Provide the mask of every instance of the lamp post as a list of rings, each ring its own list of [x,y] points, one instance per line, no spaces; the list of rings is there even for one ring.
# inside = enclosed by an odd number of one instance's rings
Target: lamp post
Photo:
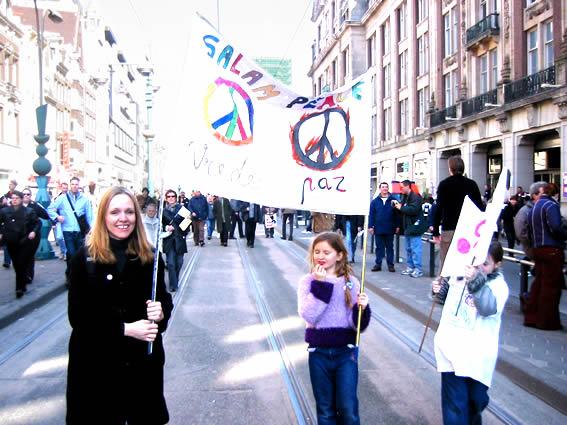
[[[36,181],[38,188],[36,201],[46,208],[50,202],[49,195],[47,191],[48,175],[51,170],[51,164],[46,157],[48,150],[45,145],[49,139],[49,135],[45,133],[46,126],[47,106],[44,102],[43,95],[43,63],[42,58],[43,36],[44,25],[46,16],[55,23],[63,22],[61,16],[55,12],[49,9],[44,10],[40,26],[40,21],[39,12],[37,6],[37,0],[34,0],[34,4],[36,23],[38,50],[39,74],[39,105],[36,111],[36,116],[38,133],[34,138],[38,144],[36,151],[38,158],[33,161],[33,170],[37,174]],[[50,223],[46,220],[42,220],[41,237],[39,246],[35,256],[38,260],[55,258],[55,255],[47,238],[51,227]]]
[[[146,110],[146,126],[142,134],[146,138],[147,156],[148,165],[147,168],[148,175],[147,180],[147,186],[150,196],[153,196],[154,192],[152,170],[152,166],[151,143],[155,136],[152,130],[152,123],[153,95],[159,88],[153,86],[152,80],[153,72],[153,68],[149,66],[144,67],[139,67],[138,72],[146,78],[146,90],[145,94]]]

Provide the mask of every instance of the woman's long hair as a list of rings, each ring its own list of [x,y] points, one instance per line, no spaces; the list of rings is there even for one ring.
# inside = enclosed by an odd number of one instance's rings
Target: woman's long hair
[[[342,253],[342,258],[336,262],[335,269],[337,276],[343,276],[345,280],[345,283],[349,281],[353,270],[348,262],[348,252],[343,240],[342,236],[334,232],[323,232],[316,236],[311,243],[308,254],[309,265],[312,271],[315,266],[314,258],[313,258],[315,246],[321,242],[326,242],[338,253]],[[349,288],[345,284],[345,300],[346,304],[350,309],[352,306],[352,296]]]
[[[153,261],[154,255],[150,244],[147,239],[145,230],[142,219],[141,210],[139,205],[134,195],[127,189],[123,187],[115,186],[108,189],[104,194],[101,199],[93,227],[87,239],[86,244],[89,256],[97,263],[110,264],[115,263],[116,259],[110,247],[110,236],[106,226],[105,219],[111,200],[118,195],[125,194],[131,199],[135,212],[136,221],[134,229],[130,236],[126,253],[135,255],[140,259],[143,264]]]

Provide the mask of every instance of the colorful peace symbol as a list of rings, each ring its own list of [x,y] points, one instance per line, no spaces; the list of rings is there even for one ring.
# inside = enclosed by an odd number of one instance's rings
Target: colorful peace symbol
[[[252,143],[253,139],[253,127],[254,109],[251,99],[244,89],[234,82],[218,77],[213,84],[209,85],[204,101],[205,120],[212,130],[215,137],[224,143],[235,146],[243,145]],[[232,105],[228,106],[227,97],[231,97]],[[246,108],[246,115],[240,112]],[[226,109],[230,109],[229,113],[225,113]],[[220,113],[218,109],[224,109]],[[214,120],[212,116],[218,116]]]
[[[314,170],[323,171],[338,169],[346,162],[354,146],[354,139],[351,135],[349,124],[349,116],[341,107],[336,107],[327,109],[323,111],[303,116],[293,128],[290,135],[293,149],[293,156],[298,163]],[[317,134],[302,146],[299,137],[301,126],[310,120],[321,115],[324,117],[324,123],[321,134]],[[330,138],[328,134],[331,117],[334,121],[334,129],[338,128],[335,124],[339,121],[340,129],[336,131]],[[340,155],[331,142],[331,138],[336,139],[332,141],[337,146],[341,145],[342,151]],[[312,157],[316,152],[316,158]]]

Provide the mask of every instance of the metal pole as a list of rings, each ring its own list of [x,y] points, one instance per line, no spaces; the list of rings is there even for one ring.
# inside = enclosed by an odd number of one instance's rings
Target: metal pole
[[[43,72],[42,57],[43,33],[42,35],[43,30],[40,26],[39,12],[37,6],[37,0],[34,0],[34,6],[36,18],[36,26],[38,41],[38,52],[39,74],[39,106],[43,105]]]
[[[158,272],[159,258],[161,254],[161,245],[162,223],[164,204],[164,181],[162,180],[160,195],[160,198],[158,206],[159,210],[156,243],[153,270],[152,290],[151,295],[151,301],[154,302],[156,301],[157,289],[157,280]],[[151,355],[153,351],[153,342],[148,342],[148,355]]]
[[[430,271],[429,276],[431,277],[435,277],[435,245],[432,240],[428,238],[427,242],[429,245],[429,267]]]
[[[151,119],[153,104],[153,86],[151,76],[152,72],[148,72],[146,75],[146,113],[147,129],[149,133],[146,134],[147,149],[148,171],[147,185],[150,196],[154,196],[153,195],[154,190],[152,180],[152,168],[151,147],[152,137],[151,132],[152,124]]]
[[[369,216],[365,214],[364,229],[363,236],[364,234],[363,244],[362,267],[360,292],[364,293],[365,281],[366,259],[368,234]],[[356,344],[357,348],[359,346],[360,338],[360,332],[362,316],[362,306],[359,306],[358,315],[357,325]]]
[[[220,0],[217,0],[217,30],[220,34]]]
[[[36,25],[38,45],[39,79],[39,105],[36,111],[36,120],[38,129],[38,133],[34,138],[37,143],[36,152],[38,156],[34,161],[32,165],[33,170],[37,174],[36,179],[38,190],[36,197],[36,201],[46,209],[51,201],[47,190],[48,180],[47,176],[51,170],[52,166],[46,156],[49,150],[45,145],[49,139],[49,135],[45,134],[47,110],[47,105],[43,105],[43,67],[42,63],[43,29],[40,24],[39,12],[37,6],[37,0],[34,0],[34,6],[36,18]],[[40,238],[40,243],[35,255],[38,260],[51,259],[56,258],[48,239],[48,235],[51,229],[51,223],[42,219],[42,224]]]

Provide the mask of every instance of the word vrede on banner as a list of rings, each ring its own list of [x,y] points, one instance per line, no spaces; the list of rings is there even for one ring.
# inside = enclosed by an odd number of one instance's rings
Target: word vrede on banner
[[[183,138],[172,142],[168,148],[166,180],[172,187],[181,186],[193,188],[223,196],[266,205],[343,214],[368,214],[370,185],[370,110],[366,93],[368,84],[363,76],[342,89],[313,98],[296,94],[275,79],[220,34],[203,18],[195,17],[187,61],[193,65],[186,78],[183,95],[187,130]]]

